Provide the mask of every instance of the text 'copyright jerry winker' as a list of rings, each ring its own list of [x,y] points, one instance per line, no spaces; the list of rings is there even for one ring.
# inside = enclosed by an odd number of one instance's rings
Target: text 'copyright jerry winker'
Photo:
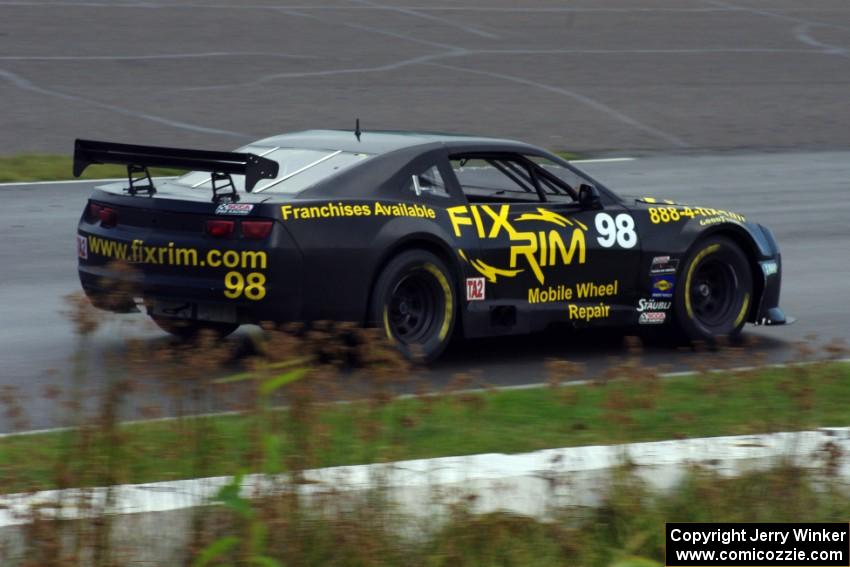
[[[783,566],[832,567],[850,566],[850,523],[735,523],[719,524],[697,523],[666,523],[666,565],[672,567],[731,566],[737,567],[752,566],[766,567]]]

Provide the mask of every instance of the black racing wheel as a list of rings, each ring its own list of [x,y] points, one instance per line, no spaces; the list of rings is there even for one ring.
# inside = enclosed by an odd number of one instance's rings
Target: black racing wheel
[[[402,253],[392,259],[381,272],[374,287],[370,309],[370,321],[384,330],[388,338],[409,358],[421,358],[426,363],[435,360],[446,346],[451,338],[456,316],[456,305],[453,279],[448,268],[435,254],[422,250],[411,250]]]
[[[186,320],[155,316],[151,316],[152,320],[164,331],[182,340],[190,340],[195,338],[205,332],[212,332],[220,338],[224,338],[232,333],[238,328],[238,324],[215,322]]]
[[[728,238],[717,236],[699,241],[692,249],[679,276],[680,280],[674,295],[675,318],[679,328],[690,341],[703,341],[713,345],[722,336],[733,338],[740,333],[746,321],[753,299],[753,283],[751,270],[746,256],[737,244]]]

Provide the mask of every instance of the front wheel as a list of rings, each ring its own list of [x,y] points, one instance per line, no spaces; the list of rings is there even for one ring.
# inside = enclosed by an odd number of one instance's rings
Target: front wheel
[[[207,322],[177,319],[154,316],[150,316],[160,329],[182,340],[192,340],[205,333],[211,333],[219,338],[223,338],[231,334],[238,328],[237,324],[214,322]]]
[[[419,358],[425,362],[431,362],[441,354],[451,338],[456,315],[454,284],[450,271],[438,257],[424,250],[412,250],[400,254],[391,260],[381,272],[375,286],[370,307],[370,320],[383,329],[387,337],[409,358]]]
[[[752,304],[753,290],[752,275],[747,258],[738,245],[728,238],[720,237],[711,237],[697,243],[689,255],[683,269],[684,281],[678,285],[674,295],[676,321],[680,329],[688,339],[713,344],[720,337],[734,338],[741,332]]]

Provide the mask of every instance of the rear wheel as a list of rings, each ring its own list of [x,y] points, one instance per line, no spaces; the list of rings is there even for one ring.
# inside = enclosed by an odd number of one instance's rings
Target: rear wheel
[[[199,336],[204,333],[212,333],[220,338],[224,338],[232,333],[238,328],[238,324],[202,321],[195,321],[152,316],[153,321],[164,331],[183,340],[190,340]]]
[[[720,237],[711,237],[697,243],[688,257],[683,269],[684,281],[678,285],[674,295],[676,319],[678,326],[691,341],[703,341],[712,344],[720,337],[736,337],[744,326],[751,306],[753,285],[751,272],[747,258],[738,245],[728,238]]]
[[[440,355],[451,338],[455,320],[455,296],[453,280],[447,267],[435,254],[422,250],[412,250],[400,254],[391,260],[383,270],[377,280],[370,307],[370,318],[373,323],[382,328],[389,339],[409,358],[420,358],[426,362],[432,361]]]

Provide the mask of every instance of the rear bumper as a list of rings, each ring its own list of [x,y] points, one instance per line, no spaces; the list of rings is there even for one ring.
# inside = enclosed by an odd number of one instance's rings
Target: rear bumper
[[[83,290],[94,306],[104,310],[120,313],[138,312],[144,310],[150,313],[153,305],[159,303],[184,304],[192,318],[208,321],[231,322],[242,324],[258,323],[266,321],[282,322],[299,320],[299,304],[291,299],[267,297],[259,301],[237,301],[224,299],[222,290],[204,280],[187,277],[149,276],[142,274],[129,274],[124,271],[117,272],[109,268],[89,267],[80,265],[78,271]]]

